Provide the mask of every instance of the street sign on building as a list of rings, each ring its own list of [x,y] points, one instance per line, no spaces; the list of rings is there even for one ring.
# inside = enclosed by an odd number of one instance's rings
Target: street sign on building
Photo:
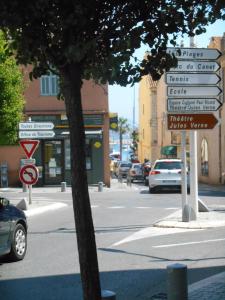
[[[170,112],[204,112],[217,111],[222,105],[221,101],[220,103],[216,98],[168,98],[167,101],[167,111]]]
[[[217,118],[212,114],[167,114],[167,124],[168,130],[190,130],[209,129],[213,129],[218,122]]]
[[[21,140],[23,141],[19,141],[19,142],[23,149],[27,157],[27,158],[31,158],[33,154],[37,148],[39,144],[39,141],[37,140]]]
[[[221,80],[220,76],[215,73],[173,73],[168,72],[167,74],[166,72],[166,84],[171,85],[213,85],[219,83]]]
[[[20,170],[19,176],[22,183],[29,185],[33,185],[37,182],[38,178],[38,169],[33,165],[24,165]]]

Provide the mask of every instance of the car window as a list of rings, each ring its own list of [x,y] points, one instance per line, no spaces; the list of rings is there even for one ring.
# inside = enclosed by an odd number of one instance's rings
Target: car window
[[[140,169],[142,167],[139,165],[134,165],[133,168]]]
[[[131,167],[131,164],[127,164],[123,163],[119,166],[122,167]]]
[[[181,162],[173,161],[174,162],[170,161],[165,161],[167,162],[163,161],[165,162],[157,162],[154,167],[154,169],[166,169],[170,170],[175,169],[181,169]]]

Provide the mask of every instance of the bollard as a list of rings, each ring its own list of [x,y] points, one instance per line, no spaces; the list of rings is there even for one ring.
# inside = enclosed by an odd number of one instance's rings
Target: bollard
[[[98,182],[98,192],[102,192],[103,190],[103,182]]]
[[[177,263],[167,266],[167,299],[170,300],[187,300],[188,298],[188,294],[187,273],[187,266],[183,264]]]
[[[104,300],[116,300],[116,294],[114,292],[107,290],[102,290],[101,293],[101,299]]]
[[[26,184],[23,183],[23,192],[27,192],[28,189]]]
[[[66,190],[66,182],[61,182],[61,192],[65,192]]]

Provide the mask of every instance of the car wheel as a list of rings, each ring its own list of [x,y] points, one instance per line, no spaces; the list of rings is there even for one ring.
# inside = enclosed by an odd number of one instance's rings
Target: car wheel
[[[9,258],[14,261],[18,261],[23,259],[26,253],[27,245],[27,234],[25,229],[23,225],[19,224],[17,224],[14,231],[12,241],[11,247],[11,251],[9,254]]]

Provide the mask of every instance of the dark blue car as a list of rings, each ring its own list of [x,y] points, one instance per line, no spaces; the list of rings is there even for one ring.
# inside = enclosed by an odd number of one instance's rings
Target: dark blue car
[[[27,224],[26,217],[23,211],[12,205],[10,203],[8,199],[0,197],[0,256],[8,254],[6,255],[10,260],[15,261],[22,260],[26,254],[27,244]]]

